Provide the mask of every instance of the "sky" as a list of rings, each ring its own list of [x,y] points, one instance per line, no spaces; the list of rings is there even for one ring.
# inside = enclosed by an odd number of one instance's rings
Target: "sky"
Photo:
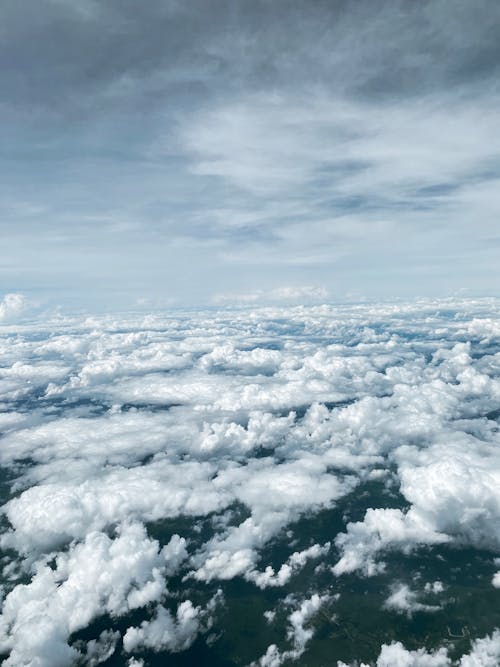
[[[156,0],[140,3],[129,0],[3,0],[0,10],[0,161],[0,293],[23,293],[31,300],[97,308],[275,302],[285,303],[396,297],[496,294],[499,280],[500,133],[499,129],[500,5],[493,0],[382,1]]]

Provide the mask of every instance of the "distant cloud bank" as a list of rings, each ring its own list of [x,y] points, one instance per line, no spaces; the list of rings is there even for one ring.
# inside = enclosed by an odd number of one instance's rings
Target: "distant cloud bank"
[[[288,286],[265,290],[257,290],[245,292],[225,293],[217,294],[212,298],[212,302],[216,305],[238,305],[266,303],[273,304],[277,304],[290,302],[297,303],[309,303],[313,302],[324,301],[329,298],[329,293],[326,288],[318,286],[300,286],[298,287]]]

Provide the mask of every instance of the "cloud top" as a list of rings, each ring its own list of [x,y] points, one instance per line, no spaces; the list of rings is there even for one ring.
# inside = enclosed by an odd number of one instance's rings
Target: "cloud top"
[[[458,299],[336,306],[326,304],[277,306],[84,317],[57,315],[5,326],[0,343],[4,363],[0,371],[0,463],[6,475],[2,501],[4,528],[1,535],[3,600],[0,628],[0,647],[8,667],[91,664],[112,654],[119,664],[137,663],[155,654],[213,650],[257,665],[278,665],[323,651],[325,636],[341,652],[340,628],[352,610],[352,588],[368,591],[360,610],[365,622],[398,623],[398,629],[432,613],[438,644],[409,643],[404,631],[358,652],[351,660],[379,666],[496,664],[499,643],[494,612],[481,613],[466,632],[461,625],[464,586],[480,609],[489,608],[498,588],[498,550],[500,543],[500,465],[498,439],[500,305],[493,299]],[[232,632],[244,597],[253,600],[247,613],[263,639],[250,647],[243,641],[233,656],[222,631]],[[461,640],[459,658],[451,658],[446,642],[450,636]],[[456,569],[461,558],[471,566]]]

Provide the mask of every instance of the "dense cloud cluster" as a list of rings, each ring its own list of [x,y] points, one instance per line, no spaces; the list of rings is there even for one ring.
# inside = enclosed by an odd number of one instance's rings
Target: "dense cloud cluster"
[[[0,647],[8,667],[61,667],[77,664],[96,665],[121,655],[122,665],[147,665],[150,653],[179,653],[197,645],[216,646],[228,631],[226,611],[233,605],[236,583],[270,606],[261,615],[270,641],[247,658],[250,664],[274,667],[314,650],[317,624],[332,628],[333,638],[341,632],[344,582],[386,581],[377,611],[410,621],[419,615],[436,617],[450,602],[447,584],[435,577],[409,579],[399,570],[391,575],[396,556],[409,559],[419,552],[439,561],[442,549],[484,555],[491,595],[500,584],[500,467],[498,419],[500,407],[500,305],[494,300],[450,300],[378,305],[324,306],[76,318],[59,316],[41,321],[5,322],[0,331],[0,433],[4,529],[1,536],[3,608],[0,620]],[[378,638],[376,667],[494,666],[500,658],[500,636],[493,625],[483,635],[471,635],[458,656],[448,641],[409,647],[397,637]],[[323,517],[331,517],[309,534],[299,525],[312,526]],[[366,508],[353,512],[348,504],[364,500]]]

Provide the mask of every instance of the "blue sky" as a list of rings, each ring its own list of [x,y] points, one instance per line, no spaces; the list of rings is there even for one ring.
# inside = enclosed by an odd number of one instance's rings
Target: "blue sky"
[[[0,11],[1,106],[0,292],[22,292],[37,300],[107,308],[244,302],[407,297],[418,295],[496,294],[499,276],[500,134],[499,130],[500,6],[494,1],[370,2],[195,1],[41,0],[27,3],[5,0]]]

